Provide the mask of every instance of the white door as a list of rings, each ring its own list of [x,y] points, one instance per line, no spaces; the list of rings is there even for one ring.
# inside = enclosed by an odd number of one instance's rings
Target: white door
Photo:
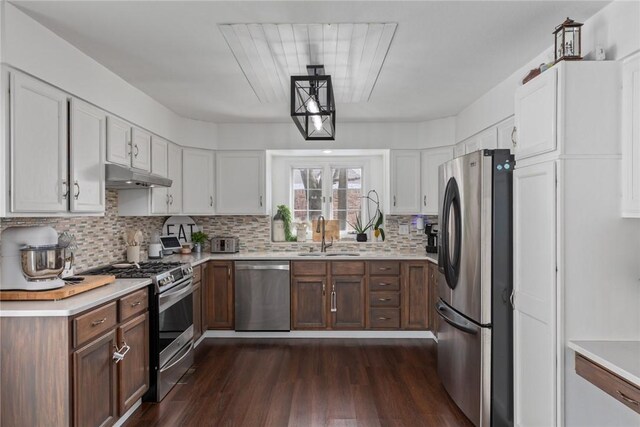
[[[27,212],[65,212],[68,208],[69,187],[68,183],[67,116],[67,95],[51,86],[21,74],[11,74],[10,101],[11,120],[10,124],[11,154],[11,211],[16,213]]]
[[[439,166],[453,158],[453,147],[439,147],[441,148],[428,149],[422,151],[421,168],[421,188],[422,192],[421,211],[423,214],[434,215],[438,215],[438,172]]]
[[[212,151],[197,149],[189,149],[185,148],[183,151],[183,213],[188,215],[195,214],[214,214],[214,195],[213,191],[214,179],[214,154]]]
[[[391,204],[390,213],[395,214],[416,214],[421,212],[421,155],[419,150],[393,150],[391,153]]]
[[[218,214],[230,214],[249,215],[253,214],[262,215],[266,214],[266,201],[264,197],[265,189],[265,151],[220,151],[216,153],[215,206]]]
[[[70,161],[71,193],[70,197],[71,203],[70,207],[72,212],[105,212],[105,181],[104,158],[106,134],[106,113],[82,101],[71,98]]]
[[[182,148],[175,144],[169,143],[168,148],[168,177],[173,181],[171,187],[167,190],[169,199],[168,200],[168,213],[173,214],[178,214],[182,212]]]
[[[131,126],[127,123],[119,119],[112,116],[107,116],[107,149],[106,160],[109,162],[119,164],[125,166],[131,166],[131,152],[130,148],[131,136]]]
[[[152,137],[151,152],[151,173],[165,177],[168,177],[168,141],[158,137],[154,136]],[[166,214],[168,211],[168,203],[169,201],[168,188],[151,188],[151,214]]]
[[[557,85],[557,72],[556,68],[551,68],[527,83],[517,88],[515,96],[515,106],[516,144],[514,150],[516,160],[552,151],[556,149],[556,117],[557,107],[556,103]]]
[[[151,134],[137,128],[133,128],[132,132],[131,155],[131,166],[135,168],[150,172],[151,170]]]
[[[507,149],[511,150],[514,148],[515,132],[514,117],[512,116],[497,125],[497,149]]]
[[[515,426],[554,426],[556,422],[556,294],[556,164],[552,161],[521,168],[517,167],[514,174],[514,370]]]

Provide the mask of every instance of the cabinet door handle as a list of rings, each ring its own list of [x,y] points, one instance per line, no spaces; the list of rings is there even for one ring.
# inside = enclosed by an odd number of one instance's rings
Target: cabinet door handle
[[[514,126],[512,130],[511,137],[511,139],[513,147],[515,147],[517,146],[517,142],[516,137],[517,128]]]
[[[263,197],[262,194],[259,198],[259,204],[261,208],[263,205]]]
[[[68,185],[66,180],[63,180],[62,183],[63,189],[62,198],[65,199],[66,199],[69,193],[69,190]]]
[[[427,197],[428,196],[424,195],[423,200],[423,205],[426,206],[427,204]]]
[[[107,319],[106,317],[99,320],[96,320],[91,323],[92,327],[93,325],[94,327],[104,323]]]
[[[395,208],[396,204],[396,197],[394,194],[393,199],[393,205]]]
[[[630,404],[637,405],[635,406],[640,406],[640,402],[634,399],[629,397],[625,394],[619,390],[616,390],[617,393],[621,399]]]
[[[228,279],[231,280],[231,267],[227,267],[228,273]]]
[[[325,283],[323,280],[322,285],[322,295],[324,296],[327,294],[325,293],[326,287]]]
[[[169,205],[170,197],[168,193],[167,192],[166,199],[166,204]]]
[[[78,200],[80,193],[80,188],[79,184],[77,180],[75,180],[74,185],[77,189],[77,193],[74,194],[75,201],[76,200]]]
[[[391,298],[378,298],[378,301],[384,302],[385,301],[391,301]]]
[[[515,296],[515,290],[512,290],[512,294],[511,292],[509,299],[512,309],[513,310],[515,310],[514,298]]]
[[[135,157],[137,158],[139,153],[139,149],[137,144],[135,144],[134,147],[135,151],[134,156]]]
[[[127,341],[123,341],[123,346],[120,348],[114,345],[114,346],[116,350],[113,354],[113,360],[114,360],[116,364],[123,360],[130,349],[130,346],[125,342]]]
[[[213,196],[210,196],[210,207],[213,207]]]
[[[337,312],[337,303],[336,292],[334,291],[332,292],[331,293],[331,312]]]
[[[135,302],[130,304],[131,307],[135,307],[141,305],[141,301],[137,301]]]
[[[168,196],[170,197],[170,205],[173,205],[173,200],[174,200],[172,195]]]

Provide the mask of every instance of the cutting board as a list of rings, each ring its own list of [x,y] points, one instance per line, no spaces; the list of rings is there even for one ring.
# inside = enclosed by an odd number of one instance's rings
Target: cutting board
[[[84,277],[84,281],[66,285],[60,288],[40,291],[10,290],[0,291],[0,300],[21,300],[25,301],[30,300],[58,300],[70,297],[105,285],[114,282],[116,278],[112,275],[90,275],[84,276],[80,275],[80,277]]]
[[[339,220],[326,220],[325,227],[325,238],[326,242],[330,242],[332,237],[334,241],[340,239],[340,235]],[[320,242],[322,237],[321,232],[316,233],[317,227],[317,220],[312,220],[313,234],[313,242]]]

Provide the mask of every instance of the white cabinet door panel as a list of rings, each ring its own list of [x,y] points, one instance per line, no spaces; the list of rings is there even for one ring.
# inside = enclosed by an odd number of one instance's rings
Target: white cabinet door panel
[[[622,117],[622,175],[623,193],[622,214],[626,217],[640,218],[640,54],[636,54],[634,57],[624,62],[623,67]]]
[[[106,160],[109,162],[119,164],[125,166],[131,166],[131,153],[130,149],[131,135],[131,126],[127,123],[119,119],[112,116],[107,116],[107,149]]]
[[[265,185],[265,151],[220,151],[216,153],[215,205],[217,214],[261,215],[266,214]]]
[[[131,166],[135,168],[150,172],[151,170],[151,134],[137,128],[133,128],[132,133],[131,156]]]
[[[86,103],[76,99],[71,99],[70,167],[70,172],[72,187],[70,194],[72,212],[105,212],[105,183],[104,158],[106,134],[106,113]]]
[[[391,206],[390,213],[395,214],[415,214],[420,213],[421,209],[421,156],[420,151],[414,150],[395,150],[391,152],[391,187],[392,191],[391,198]]]
[[[556,139],[557,85],[557,71],[554,67],[545,72],[524,85],[517,88],[515,98],[516,145],[514,151],[516,159],[520,159],[556,150],[557,143]]]
[[[151,172],[164,177],[168,177],[168,141],[158,137],[154,136],[152,137],[151,154]],[[166,214],[168,211],[168,205],[169,197],[167,188],[151,188],[151,214]]]
[[[454,146],[453,152],[454,154],[454,158],[457,157],[459,157],[466,154],[466,146],[464,142],[460,142]]]
[[[172,181],[172,186],[166,190],[169,198],[168,203],[168,213],[173,214],[177,214],[182,212],[182,148],[174,144],[170,143],[168,147],[168,176]]]
[[[421,171],[422,182],[421,187],[422,192],[421,209],[423,214],[434,215],[438,215],[438,174],[439,166],[453,158],[453,147],[444,147],[440,148],[422,150]]]
[[[514,118],[513,116],[503,121],[497,125],[497,149],[507,149],[512,150],[514,146],[515,131],[514,124]]]
[[[483,149],[497,149],[497,131],[495,126],[494,126],[480,133],[476,138],[477,142],[477,146],[476,150]]]
[[[515,169],[514,176],[514,298],[515,303],[514,320],[515,417],[517,426],[554,426],[556,422],[556,300],[556,165],[553,161]]]
[[[194,214],[214,214],[214,195],[213,191],[214,179],[214,154],[212,151],[197,149],[189,149],[185,148],[183,151],[183,213],[187,215]]]
[[[68,156],[67,141],[67,94],[29,77],[16,73],[11,75],[11,107],[11,211],[16,213],[27,212],[65,212],[68,208],[67,198],[69,190],[67,179],[68,169],[67,160]]]

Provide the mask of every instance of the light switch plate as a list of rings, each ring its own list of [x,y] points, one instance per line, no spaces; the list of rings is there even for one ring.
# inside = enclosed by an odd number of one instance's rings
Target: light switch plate
[[[399,228],[399,234],[402,235],[408,235],[409,233],[409,225],[400,225]]]

